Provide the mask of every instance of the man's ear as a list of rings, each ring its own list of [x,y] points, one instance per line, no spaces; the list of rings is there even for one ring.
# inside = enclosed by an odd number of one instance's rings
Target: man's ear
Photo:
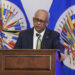
[[[34,18],[33,16],[33,20],[34,22]]]
[[[48,20],[46,23],[46,26],[48,26],[49,22]]]

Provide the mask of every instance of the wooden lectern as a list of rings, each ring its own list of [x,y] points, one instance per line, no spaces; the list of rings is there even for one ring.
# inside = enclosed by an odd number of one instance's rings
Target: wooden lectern
[[[14,49],[10,50],[0,50],[0,75],[55,75],[56,73],[56,50],[52,49],[54,50],[43,49],[39,50],[35,50],[27,49],[29,50],[25,49],[27,50],[23,49]]]

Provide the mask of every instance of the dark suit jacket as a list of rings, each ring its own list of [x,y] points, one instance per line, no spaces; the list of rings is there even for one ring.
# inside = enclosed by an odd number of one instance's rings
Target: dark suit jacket
[[[59,37],[60,35],[56,32],[46,28],[46,30],[43,37],[41,47],[41,49],[60,49],[61,51],[62,53],[64,49],[65,48],[61,45]],[[33,49],[33,28],[26,30],[21,32],[19,35],[19,37],[16,44],[14,48],[17,49]]]

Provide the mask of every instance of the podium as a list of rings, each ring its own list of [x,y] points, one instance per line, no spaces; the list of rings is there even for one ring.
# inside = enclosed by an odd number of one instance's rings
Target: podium
[[[47,49],[36,50],[28,49],[13,49],[9,50],[0,50],[0,75],[56,75],[56,50],[52,49],[53,50]]]

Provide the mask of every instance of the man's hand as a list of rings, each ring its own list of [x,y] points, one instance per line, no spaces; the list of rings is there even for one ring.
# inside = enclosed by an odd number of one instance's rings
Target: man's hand
[[[65,54],[58,52],[56,55],[56,59],[61,62],[61,61],[65,60]]]
[[[65,60],[65,54],[61,53],[60,52],[61,57],[60,57],[59,61],[61,61]]]

